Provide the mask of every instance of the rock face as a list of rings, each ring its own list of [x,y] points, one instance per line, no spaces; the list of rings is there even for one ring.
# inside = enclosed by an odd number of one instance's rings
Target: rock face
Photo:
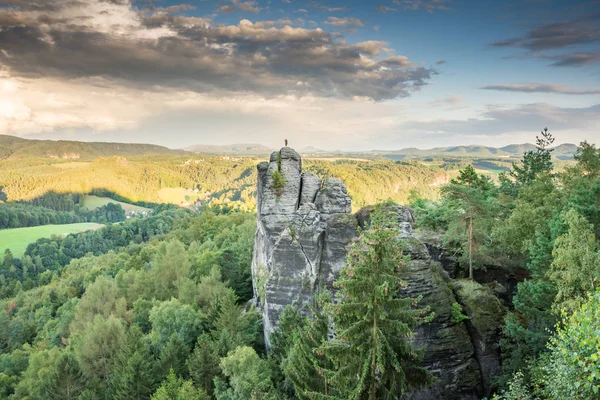
[[[252,264],[253,280],[256,304],[262,310],[267,346],[270,334],[276,328],[279,315],[286,305],[306,306],[320,286],[331,288],[345,262],[348,247],[357,236],[358,227],[365,228],[373,208],[365,208],[351,215],[351,202],[343,182],[338,179],[321,179],[310,173],[302,173],[301,157],[291,148],[285,147],[272,155],[269,163],[258,164],[257,226]],[[421,306],[429,306],[435,314],[433,321],[418,328],[413,345],[424,349],[424,364],[437,378],[436,383],[424,391],[408,394],[405,399],[478,399],[490,392],[490,377],[498,367],[497,335],[502,318],[503,307],[490,289],[473,282],[454,281],[451,262],[444,259],[444,250],[413,233],[414,216],[410,208],[394,205],[392,210],[398,217],[398,226],[411,258],[401,276],[407,285],[402,294],[413,297],[423,296]],[[470,319],[458,322],[453,317],[453,303],[458,303]],[[273,176],[278,171],[285,180],[283,187],[276,187]]]
[[[252,265],[254,290],[258,306],[262,309],[266,342],[277,323],[280,312],[287,305],[305,306],[313,296],[319,282],[333,282],[345,259],[345,247],[355,235],[357,225],[341,221],[338,217],[347,216],[351,210],[351,202],[344,185],[339,179],[323,180],[310,173],[302,173],[300,156],[292,148],[284,147],[278,152],[273,153],[269,163],[258,164],[257,227]],[[277,171],[285,181],[283,188],[276,188],[273,177]]]

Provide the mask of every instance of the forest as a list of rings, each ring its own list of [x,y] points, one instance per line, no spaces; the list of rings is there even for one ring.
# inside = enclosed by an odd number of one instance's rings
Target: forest
[[[180,188],[189,197],[198,198],[203,205],[224,205],[254,212],[256,205],[256,164],[261,160],[250,157],[219,157],[213,156],[191,157],[150,155],[144,156],[99,158],[88,162],[79,161],[51,160],[36,158],[20,160],[0,160],[0,180],[9,202],[20,201],[30,201],[43,196],[49,192],[65,193],[96,194],[139,205],[161,203],[161,189]],[[447,163],[444,168],[415,163],[397,162],[383,159],[370,161],[346,160],[337,161],[305,160],[305,169],[323,176],[340,177],[347,184],[355,209],[391,198],[402,203],[406,202],[411,191],[416,191],[426,198],[436,198],[441,184],[446,183],[454,176],[464,161]],[[176,204],[190,200],[183,197]]]
[[[31,201],[11,202],[0,203],[0,229],[19,228],[53,224],[69,224],[83,222],[111,223],[123,221],[125,217],[125,212],[120,204],[110,203],[92,210],[88,209],[82,205],[81,195],[69,194],[61,194],[49,192],[40,197]]]
[[[251,301],[253,292],[250,268],[256,221],[255,213],[241,207],[217,207],[208,203],[196,211],[167,205],[155,206],[152,215],[105,226],[96,231],[42,239],[30,244],[21,259],[5,253],[0,272],[0,399],[238,399],[394,399],[432,383],[432,374],[420,366],[421,352],[409,341],[415,329],[431,320],[430,310],[419,305],[421,299],[398,296],[403,283],[397,276],[409,256],[383,206],[378,206],[370,224],[350,249],[333,294],[324,290],[316,299],[308,316],[289,306],[284,310],[267,352],[260,314]],[[600,183],[600,150],[585,141],[578,146],[573,164],[557,170],[552,160],[552,134],[543,130],[534,149],[526,151],[521,160],[494,181],[468,164],[451,176],[433,169],[390,162],[309,162],[307,169],[325,176],[339,176],[345,180],[358,206],[383,200],[411,202],[420,235],[430,232],[442,235],[444,246],[457,256],[463,277],[474,277],[494,265],[520,277],[501,332],[502,373],[495,377],[495,399],[597,399],[600,386]],[[70,179],[30,171],[21,176],[16,165],[2,172],[8,197],[22,200],[34,181],[47,188],[60,181],[63,189],[81,193],[80,177],[108,166],[107,174],[122,174],[124,183],[146,177],[150,187],[139,192],[135,185],[105,188],[140,201],[154,201],[150,192],[166,183],[185,187],[205,176],[211,191],[229,191],[227,179],[250,200],[255,171],[252,160],[225,161],[203,168],[167,161],[136,160],[125,165],[113,158],[87,164]],[[2,205],[11,212],[46,218],[41,211],[80,218],[76,195],[50,197],[37,203]],[[396,188],[403,195],[393,196],[401,172],[410,175],[409,184]],[[414,189],[434,180],[440,195]],[[53,164],[40,163],[35,171],[55,171]],[[454,317],[463,319],[459,306]]]

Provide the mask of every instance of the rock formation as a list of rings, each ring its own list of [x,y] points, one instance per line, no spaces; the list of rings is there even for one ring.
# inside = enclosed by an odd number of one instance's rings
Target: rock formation
[[[286,305],[306,306],[319,287],[331,287],[346,259],[348,245],[356,238],[358,228],[367,225],[372,208],[367,207],[351,215],[351,201],[344,185],[339,179],[321,179],[312,174],[302,172],[301,158],[292,148],[285,147],[271,155],[270,161],[258,164],[257,227],[252,264],[253,282],[257,306],[262,310],[266,343],[276,326],[280,313]],[[452,279],[456,271],[451,259],[438,244],[421,238],[413,232],[414,216],[408,207],[395,206],[401,237],[407,244],[411,258],[401,276],[407,284],[403,294],[413,297],[423,295],[422,306],[429,306],[436,316],[433,321],[418,328],[413,344],[425,350],[424,364],[438,378],[433,386],[424,391],[407,395],[406,399],[478,399],[490,392],[490,378],[500,366],[497,345],[499,327],[502,319],[503,306],[490,289],[471,281],[456,281]],[[457,322],[453,316],[453,303],[460,304],[469,320]]]

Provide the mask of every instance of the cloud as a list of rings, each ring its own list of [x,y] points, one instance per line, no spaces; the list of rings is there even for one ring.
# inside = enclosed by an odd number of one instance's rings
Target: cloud
[[[471,109],[472,119],[436,119],[443,115],[456,115],[448,106],[459,101],[451,96],[439,101],[441,112],[429,104],[419,107],[393,102],[376,102],[357,96],[351,99],[308,96],[279,95],[267,98],[257,93],[226,91],[201,93],[183,88],[164,88],[159,91],[149,87],[125,87],[110,79],[98,77],[65,80],[54,77],[27,79],[11,77],[5,72],[0,75],[0,132],[22,136],[86,140],[151,142],[175,147],[201,143],[214,144],[253,141],[275,146],[281,141],[281,131],[298,147],[318,143],[323,148],[368,149],[372,148],[431,147],[432,140],[439,146],[466,142],[492,145],[529,141],[545,125],[557,136],[557,140],[573,142],[594,138],[600,123],[600,105],[584,108],[561,108],[544,102],[514,106],[489,106],[479,115]],[[419,122],[419,115],[426,119]]]
[[[464,120],[448,120],[413,122],[402,124],[400,128],[408,132],[424,134],[428,133],[435,134],[439,137],[448,136],[470,136],[477,137],[483,140],[501,135],[522,134],[533,134],[543,127],[548,127],[553,133],[568,132],[577,132],[578,137],[583,139],[583,135],[595,131],[600,123],[600,104],[582,108],[565,108],[546,103],[534,103],[509,107],[500,105],[488,106],[487,110],[477,117]],[[576,140],[567,136],[566,140]]]
[[[444,60],[439,60],[434,64],[439,65],[447,64],[446,63],[446,61]]]
[[[59,11],[31,12],[29,3],[0,11],[0,63],[12,77],[30,79],[52,78],[70,80],[101,78],[124,87],[141,87],[159,91],[165,88],[183,88],[200,93],[249,92],[268,98],[281,95],[331,97],[351,99],[357,96],[370,98],[378,101],[408,96],[426,84],[436,72],[432,69],[416,66],[407,57],[390,54],[383,43],[370,41],[348,44],[340,33],[329,33],[317,27],[310,29],[292,26],[289,20],[252,22],[244,19],[235,25],[216,25],[209,19],[174,14],[163,9],[156,11],[135,9],[129,4],[116,4],[99,1],[80,2],[76,0],[56,1],[53,6]],[[330,17],[328,21],[332,26],[350,28],[364,24],[361,20]]]
[[[393,0],[393,3],[399,6],[404,9],[417,11],[420,10],[425,10],[429,12],[433,12],[437,10],[449,10],[449,7],[445,5],[451,2],[450,0]]]
[[[575,67],[600,62],[600,53],[587,53],[579,52],[548,55],[548,51],[561,50],[600,42],[600,13],[594,13],[576,19],[540,24],[529,31],[522,36],[504,39],[491,43],[495,47],[513,47],[527,49],[529,57],[555,60],[550,66],[563,67],[568,66]]]
[[[325,22],[326,24],[334,26],[341,28],[354,29],[358,27],[364,26],[364,21],[353,17],[349,17],[341,18],[329,16]]]
[[[310,4],[312,7],[322,11],[333,12],[337,12],[346,11],[349,9],[346,7],[329,7],[321,4],[311,0]]]
[[[577,45],[592,43],[600,41],[600,31],[598,23],[600,20],[600,13],[599,13],[572,20],[546,23],[534,28],[521,37],[511,38],[492,43],[493,46],[500,47],[521,47],[533,51],[538,51],[564,48]]]
[[[394,12],[398,10],[395,8],[382,5],[378,5],[377,7],[376,5],[376,11],[385,13],[388,12]]]
[[[507,84],[489,85],[481,88],[487,90],[493,90],[517,92],[534,93],[555,93],[560,94],[581,95],[600,94],[600,89],[584,90],[579,90],[571,89],[567,86],[562,85],[552,84],[528,83],[530,84]]]
[[[557,60],[551,64],[551,66],[564,67],[579,67],[590,64],[600,62],[600,53],[573,53],[567,54],[554,56],[550,56],[544,57],[553,60]]]
[[[256,5],[256,1],[248,1],[242,2],[239,0],[229,0],[233,4],[229,5],[220,6],[219,10],[224,13],[230,13],[237,10],[254,13],[258,13],[261,9]]]
[[[443,108],[449,110],[457,110],[462,109],[469,108],[469,106],[463,103],[463,98],[459,95],[451,95],[444,98],[440,98],[430,103],[430,107]]]
[[[103,140],[153,142],[175,147],[201,143],[241,142],[249,139],[266,144],[278,143],[284,130],[294,144],[304,140],[306,144],[318,142],[327,147],[339,147],[339,143],[349,146],[366,141],[377,131],[390,127],[406,107],[395,103],[379,103],[358,97],[351,100],[308,96],[300,98],[288,95],[281,95],[266,99],[258,94],[233,92],[203,93],[174,88],[157,91],[147,88],[126,88],[104,78],[90,78],[65,81],[54,78],[41,78],[34,81],[12,78],[4,74],[0,79],[0,134],[83,140]],[[80,101],[85,93],[85,102]]]
[[[183,11],[187,11],[194,10],[196,7],[194,5],[188,4],[178,4],[180,5],[175,5],[166,7],[163,9],[158,9],[170,13],[174,13]]]

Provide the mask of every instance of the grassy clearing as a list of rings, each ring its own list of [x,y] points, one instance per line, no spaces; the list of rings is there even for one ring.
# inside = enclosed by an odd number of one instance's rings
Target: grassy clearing
[[[110,203],[120,204],[126,212],[135,211],[147,211],[150,209],[143,207],[134,205],[122,202],[117,201],[107,197],[102,197],[91,195],[84,195],[84,205],[87,209],[92,210],[101,207]]]
[[[92,163],[88,162],[69,162],[65,163],[61,163],[53,164],[53,167],[61,169],[71,169],[84,168],[90,165]]]
[[[19,257],[23,256],[28,244],[33,242],[39,238],[50,237],[54,235],[63,235],[81,232],[89,230],[94,230],[102,228],[105,225],[93,223],[77,223],[75,224],[53,225],[48,225],[24,228],[6,229],[0,230],[0,258],[3,256],[5,249],[9,248],[15,257]]]
[[[187,202],[194,202],[200,197],[198,193],[191,192],[184,188],[163,188],[158,192],[160,202],[173,204],[180,205]]]

